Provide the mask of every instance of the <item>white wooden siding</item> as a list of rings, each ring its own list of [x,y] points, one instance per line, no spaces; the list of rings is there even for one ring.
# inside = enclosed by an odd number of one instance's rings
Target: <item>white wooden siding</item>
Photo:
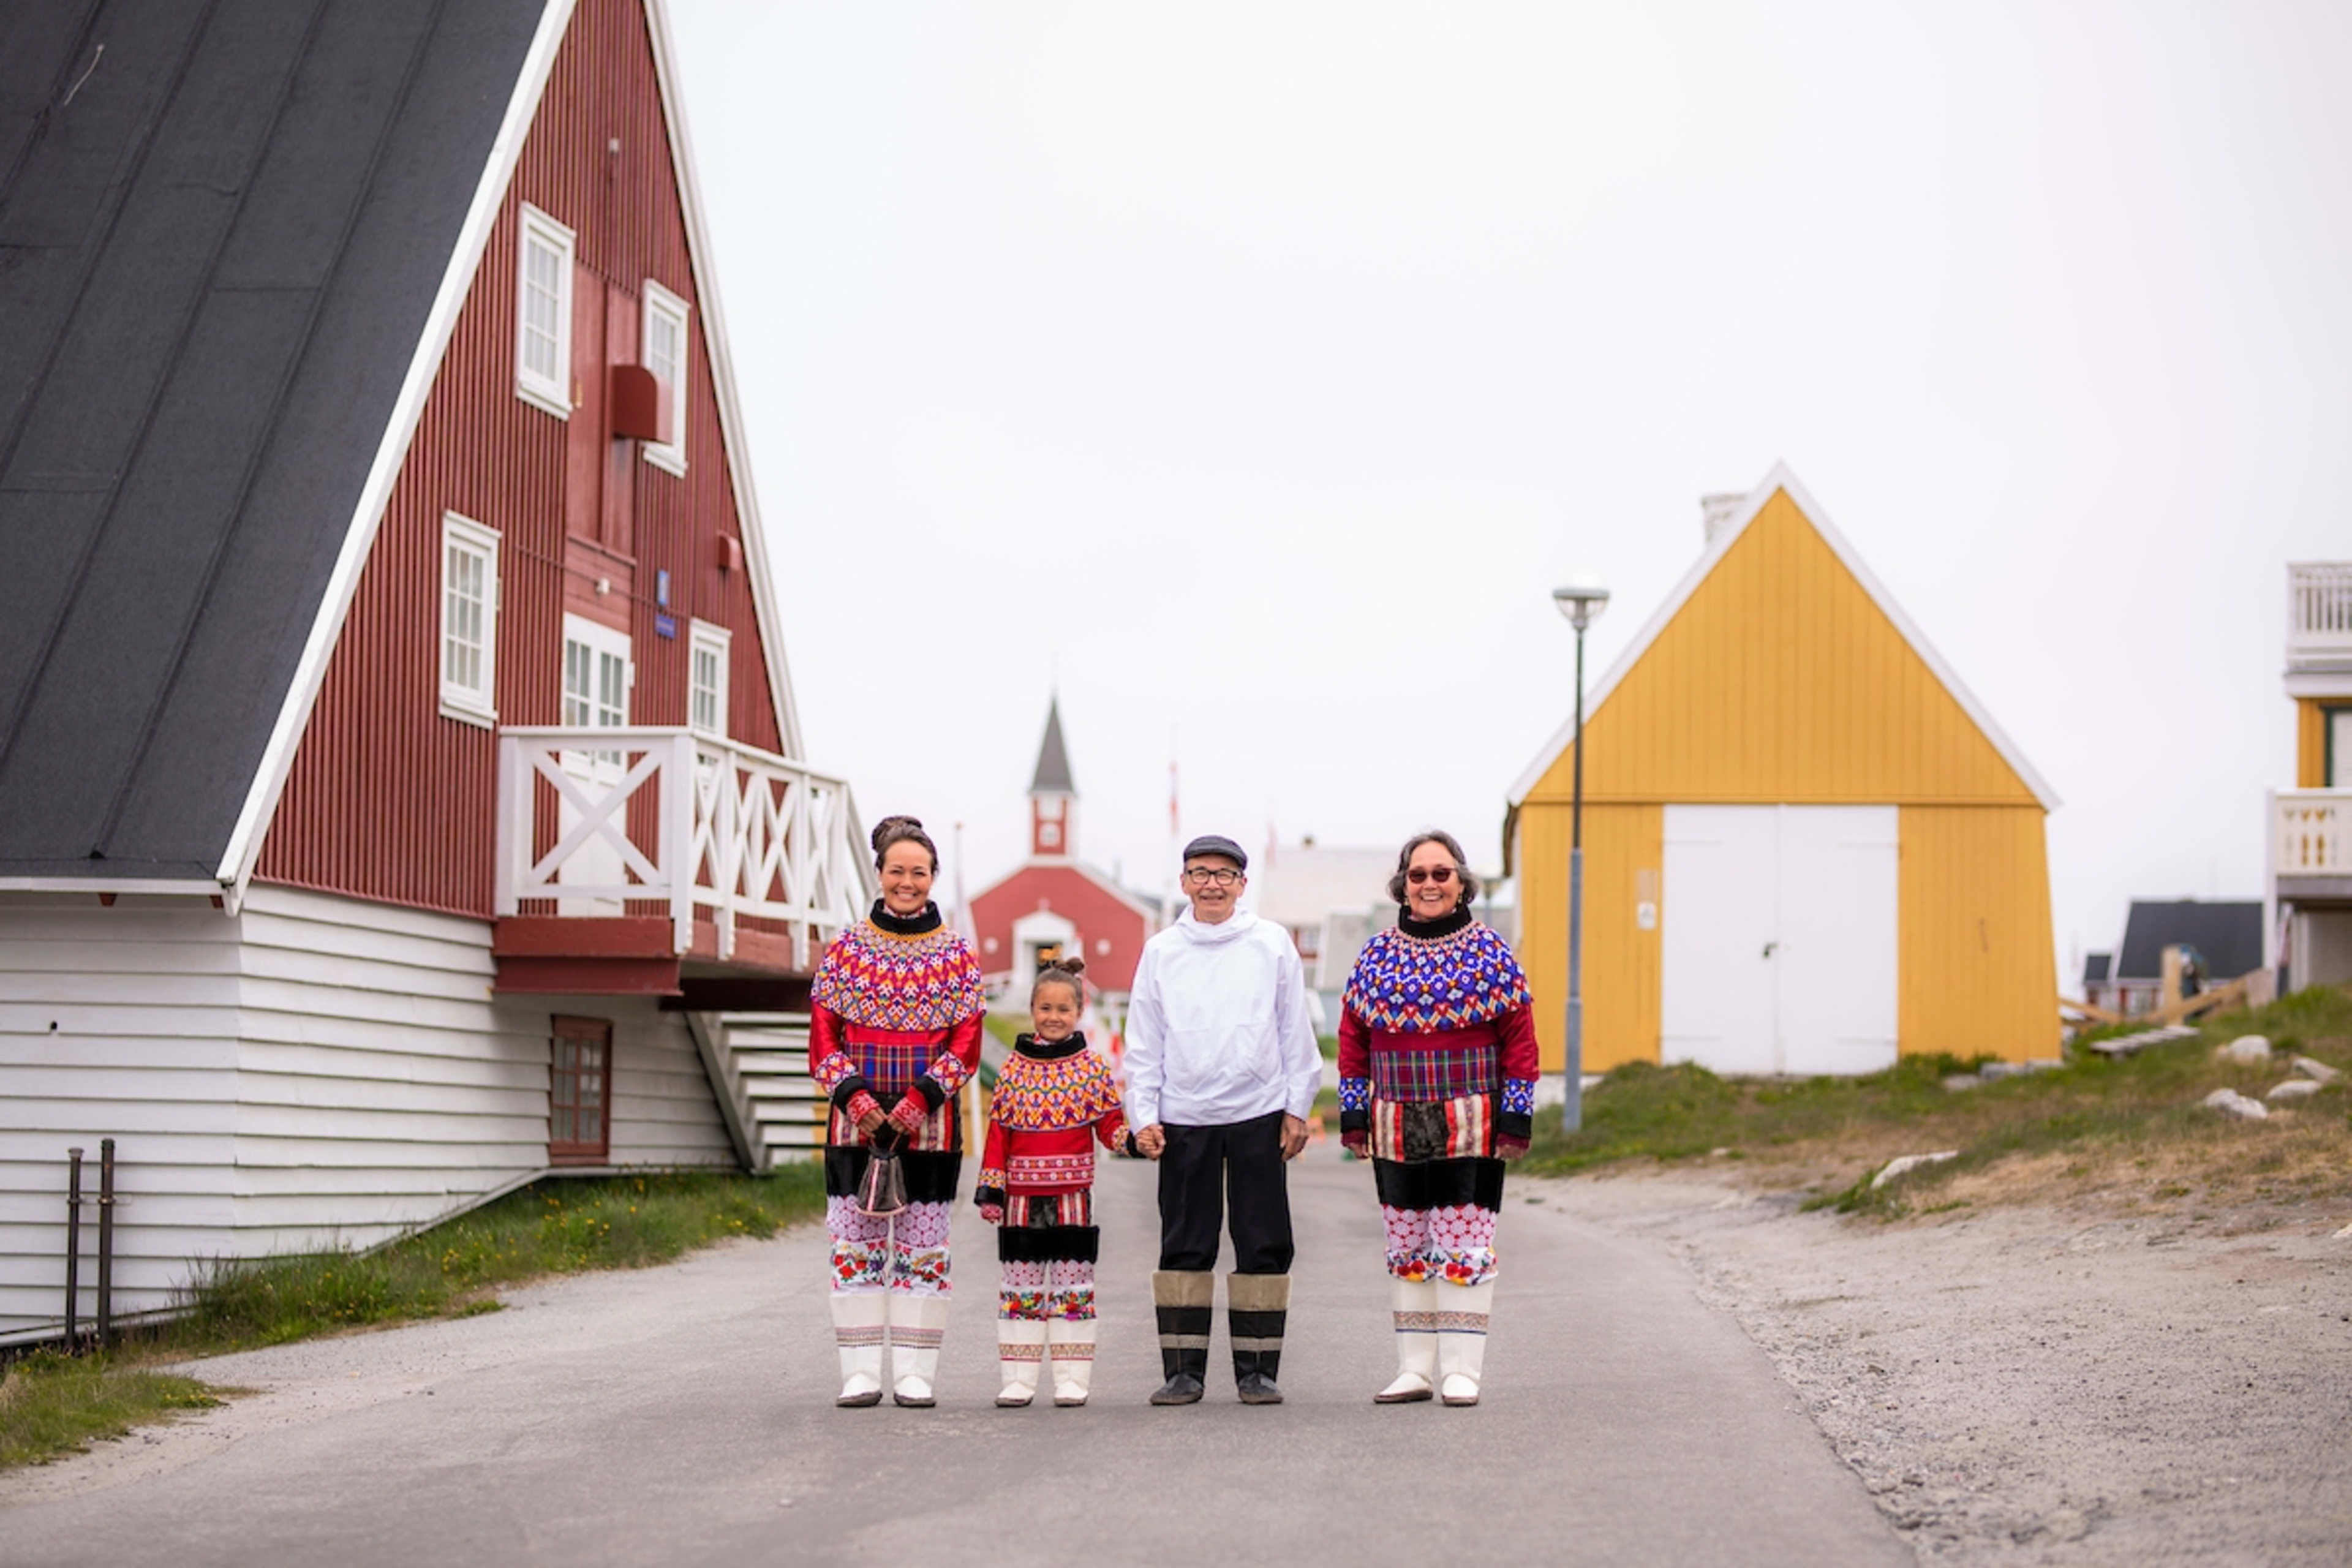
[[[0,1334],[57,1321],[62,1306],[66,1147],[82,1144],[94,1195],[99,1138],[119,1141],[116,1310],[126,1314],[165,1305],[202,1259],[373,1244],[546,1168],[551,1016],[560,1013],[610,1018],[614,1026],[611,1161],[616,1164],[732,1166],[736,1155],[683,1016],[635,997],[494,997],[488,923],[258,885],[236,918],[191,901],[124,897],[110,910],[88,899],[0,900]],[[84,1213],[83,1310],[94,1307],[95,1205]]]

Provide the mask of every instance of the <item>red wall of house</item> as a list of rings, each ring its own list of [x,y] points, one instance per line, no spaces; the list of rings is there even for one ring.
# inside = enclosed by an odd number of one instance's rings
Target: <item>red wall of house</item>
[[[261,854],[257,874],[263,879],[485,917],[492,913],[495,738],[490,730],[440,715],[438,692],[440,535],[444,511],[452,510],[501,534],[495,697],[501,724],[560,723],[562,622],[566,608],[629,630],[637,670],[631,721],[663,725],[686,723],[690,618],[730,628],[730,733],[771,752],[782,749],[747,570],[721,570],[722,536],[741,536],[653,56],[640,0],[582,0],[558,57],[499,218],[397,482]],[[635,363],[642,284],[648,277],[690,304],[687,474],[681,479],[643,459],[636,443],[606,440],[603,362]],[[572,353],[576,405],[565,421],[514,395],[519,206],[529,201],[576,232]],[[656,636],[656,572],[669,571],[675,639]]]
[[[1025,866],[971,900],[971,908],[982,968],[991,974],[1008,971],[1015,959],[1012,931],[1016,921],[1045,907],[1075,924],[1084,947],[1087,980],[1100,990],[1121,992],[1130,989],[1142,946],[1151,932],[1147,918],[1070,864]],[[1098,952],[1098,942],[1108,940],[1109,952]]]

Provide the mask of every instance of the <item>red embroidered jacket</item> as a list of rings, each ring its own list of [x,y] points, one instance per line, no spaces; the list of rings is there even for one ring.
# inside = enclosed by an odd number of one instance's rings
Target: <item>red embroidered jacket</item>
[[[1094,1176],[1095,1145],[1117,1147],[1127,1128],[1118,1089],[1107,1063],[1088,1048],[1083,1035],[1047,1044],[1024,1035],[1003,1069],[992,1099],[976,1196],[981,1205],[1002,1204],[1007,1196],[1066,1193],[1090,1188]]]

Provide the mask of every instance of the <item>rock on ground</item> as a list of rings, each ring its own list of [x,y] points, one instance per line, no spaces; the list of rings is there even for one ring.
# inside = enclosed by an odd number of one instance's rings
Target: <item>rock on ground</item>
[[[1764,1194],[1696,1173],[1589,1178],[1557,1184],[1555,1201],[1579,1215],[1668,1246],[1693,1268],[1702,1298],[1733,1313],[1771,1356],[1824,1432],[1928,1564],[2255,1564],[2338,1568],[2352,1557],[2352,1248],[2326,1239],[2339,1215],[2289,1221],[2018,1206],[1890,1224],[1798,1212],[1798,1194]]]

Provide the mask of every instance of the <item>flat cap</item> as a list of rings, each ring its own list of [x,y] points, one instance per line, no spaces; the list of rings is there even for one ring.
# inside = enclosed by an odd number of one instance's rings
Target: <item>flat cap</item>
[[[1246,870],[1248,862],[1247,856],[1238,844],[1226,837],[1213,834],[1199,837],[1190,842],[1183,850],[1182,859],[1187,862],[1200,856],[1218,856],[1230,859],[1242,870]]]

